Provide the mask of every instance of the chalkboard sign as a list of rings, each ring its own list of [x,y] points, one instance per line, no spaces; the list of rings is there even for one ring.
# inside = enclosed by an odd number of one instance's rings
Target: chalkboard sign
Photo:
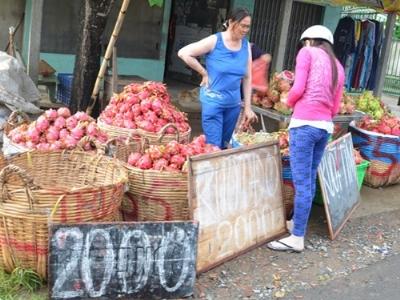
[[[333,240],[338,234],[351,214],[360,202],[360,196],[357,181],[355,161],[353,155],[353,146],[351,134],[349,133],[327,145],[318,170],[319,179],[322,191],[322,195],[324,200],[324,204],[328,222],[330,237]]]
[[[286,229],[284,206],[282,195],[281,159],[278,145],[276,141],[250,146],[246,146],[205,155],[191,157],[189,161],[189,194],[192,219],[199,221],[199,233],[197,271],[202,273],[223,262],[285,233]]]
[[[186,297],[192,294],[195,281],[198,227],[197,222],[134,223],[87,224],[71,225],[50,225],[49,286],[51,299],[115,299],[123,297],[147,299],[174,298]]]

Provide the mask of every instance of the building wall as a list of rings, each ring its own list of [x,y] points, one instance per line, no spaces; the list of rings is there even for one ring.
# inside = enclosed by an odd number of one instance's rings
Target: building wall
[[[159,59],[146,59],[124,58],[118,58],[118,75],[135,75],[140,76],[146,79],[161,81],[163,80],[165,65],[165,57],[166,53],[168,29],[171,6],[171,0],[164,0],[162,31],[160,45],[160,55]],[[67,54],[45,53],[41,53],[40,57],[50,64],[59,73],[72,73],[74,68],[75,59],[75,55]],[[25,24],[29,24],[30,16],[31,4],[33,0],[26,0],[26,6],[25,8],[28,22]],[[24,36],[24,45],[26,45],[28,40],[28,30],[26,30]],[[24,53],[26,56],[26,48]]]
[[[136,75],[151,80],[161,81],[164,79],[165,59],[167,43],[168,29],[172,0],[165,0],[164,5],[162,31],[160,47],[160,59],[146,59],[124,58],[118,58],[118,75]],[[72,73],[73,71],[75,60],[75,55],[70,55],[50,53],[41,53],[41,59],[45,60],[51,65],[60,73]],[[341,7],[336,7],[326,6],[323,24],[333,31],[335,30],[337,23],[340,18]],[[232,0],[231,7],[246,7],[252,14],[254,9],[255,0]],[[30,16],[29,14],[32,0],[26,0],[26,13],[25,22],[29,21]],[[2,0],[10,3],[15,2],[21,2],[23,6],[25,1],[21,0]],[[27,41],[27,34],[24,34],[24,41]]]
[[[326,26],[327,27],[334,33],[335,30],[339,20],[340,20],[341,12],[342,8],[340,7],[338,7],[326,6],[325,11],[323,23],[322,25]]]
[[[170,18],[171,4],[172,0],[164,0],[164,5],[162,31],[160,47],[160,59],[150,59],[118,58],[118,75],[136,75],[151,80],[162,81],[164,76],[166,51],[167,45],[168,27]],[[41,53],[40,57],[45,60],[51,65],[60,73],[72,73],[73,71],[75,60],[75,55],[60,54],[52,53]],[[232,0],[232,7],[247,7],[252,14],[254,7],[254,0]],[[30,17],[31,1],[35,0],[26,0],[26,4],[25,8],[26,12],[26,18],[27,22],[24,24],[29,24]],[[28,35],[27,31],[25,31],[24,39],[24,44],[27,45]],[[24,53],[26,56],[26,48]],[[7,0],[11,2],[13,0]]]
[[[0,50],[4,51],[8,43],[9,37],[9,32],[8,28],[12,26],[15,28],[20,21],[23,14],[25,10],[25,0],[1,0],[0,5]],[[17,47],[21,50],[22,45],[23,21],[15,36],[15,42]]]
[[[243,7],[248,9],[250,13],[250,14],[254,14],[253,13],[255,2],[255,0],[232,0],[231,3],[232,7],[234,8],[239,7]]]

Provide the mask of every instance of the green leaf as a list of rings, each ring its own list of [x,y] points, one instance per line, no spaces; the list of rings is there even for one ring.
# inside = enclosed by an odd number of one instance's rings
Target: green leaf
[[[165,1],[161,0],[148,0],[149,4],[151,7],[156,5],[157,6],[161,7],[163,6],[163,2]]]

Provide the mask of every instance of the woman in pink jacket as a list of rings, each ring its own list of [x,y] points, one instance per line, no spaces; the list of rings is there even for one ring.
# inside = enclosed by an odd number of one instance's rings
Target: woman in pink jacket
[[[293,222],[290,236],[269,243],[268,247],[273,250],[302,252],[304,248],[304,240],[313,198],[315,194],[317,170],[329,137],[333,133],[334,125],[332,120],[339,110],[339,106],[343,91],[344,77],[344,71],[333,51],[333,35],[329,29],[320,25],[316,25],[305,30],[300,39],[302,46],[296,57],[295,78],[294,84],[289,93],[286,101],[289,106],[293,108],[293,114],[289,126],[289,139],[290,163],[295,191]]]

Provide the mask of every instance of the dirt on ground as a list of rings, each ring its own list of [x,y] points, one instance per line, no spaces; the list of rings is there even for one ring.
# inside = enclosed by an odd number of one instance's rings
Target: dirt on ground
[[[400,210],[361,217],[349,220],[334,242],[329,239],[328,230],[324,211],[322,207],[314,206],[306,241],[306,250],[302,253],[286,253],[271,251],[265,245],[236,258],[210,271],[199,276],[196,283],[195,294],[191,299],[302,299],[301,291],[321,285],[339,277],[344,277],[358,270],[366,268],[370,265],[391,255],[400,254]]]

